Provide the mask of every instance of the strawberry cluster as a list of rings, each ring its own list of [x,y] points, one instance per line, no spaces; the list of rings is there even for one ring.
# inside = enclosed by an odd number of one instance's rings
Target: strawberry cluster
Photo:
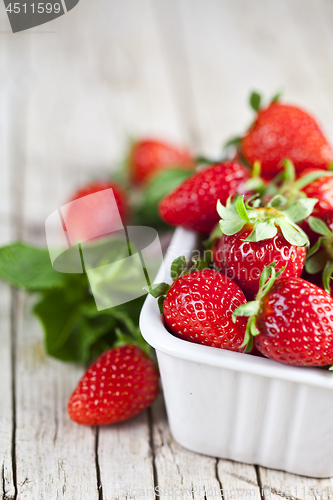
[[[189,269],[182,257],[173,262],[173,285],[154,285],[149,288],[150,293],[158,298],[165,325],[171,333],[185,340],[215,347],[260,355],[289,365],[327,367],[333,364],[333,306],[332,289],[333,257],[333,151],[316,122],[310,115],[297,107],[283,104],[276,98],[265,108],[260,108],[261,98],[255,92],[251,97],[251,103],[257,113],[254,122],[244,137],[230,142],[236,147],[232,157],[205,165],[169,194],[159,203],[160,216],[171,225],[180,226],[206,235],[204,258]]]

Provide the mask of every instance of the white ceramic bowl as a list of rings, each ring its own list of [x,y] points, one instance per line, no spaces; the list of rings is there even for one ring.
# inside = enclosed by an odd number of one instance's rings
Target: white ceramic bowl
[[[292,367],[267,359],[187,342],[172,335],[164,328],[155,298],[148,296],[141,313],[140,323],[142,334],[148,343],[156,349],[170,428],[174,439],[186,448],[199,453],[282,470],[297,474],[321,478],[333,476],[333,373],[314,368]],[[165,268],[159,271],[155,283],[164,280],[164,272],[168,275],[172,260],[180,255],[190,256],[198,247],[197,237],[194,233],[181,229],[177,229],[170,245],[164,264]]]

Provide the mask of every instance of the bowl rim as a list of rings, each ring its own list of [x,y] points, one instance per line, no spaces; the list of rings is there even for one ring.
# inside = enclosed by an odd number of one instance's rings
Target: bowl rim
[[[324,388],[333,390],[333,373],[314,367],[299,367],[283,364],[276,361],[247,354],[234,352],[194,343],[175,337],[165,328],[160,315],[156,299],[148,295],[141,312],[140,319],[140,329],[145,340],[158,351],[173,357],[192,362],[270,378],[274,378],[291,382]],[[163,263],[153,283],[164,281],[172,282],[168,276],[171,263],[176,257],[193,251],[198,244],[199,235],[191,231],[181,228],[177,228],[171,241]]]

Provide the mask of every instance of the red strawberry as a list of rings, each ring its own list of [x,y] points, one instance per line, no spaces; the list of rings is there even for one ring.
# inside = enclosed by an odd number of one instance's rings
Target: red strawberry
[[[153,139],[147,139],[138,141],[134,144],[131,150],[129,160],[130,177],[133,182],[137,184],[146,184],[154,176],[159,172],[170,168],[195,169],[195,162],[190,152],[185,149],[180,149],[164,142]]]
[[[248,162],[252,164],[257,160],[261,162],[262,176],[269,179],[273,178],[282,167],[282,163],[287,157],[293,162],[298,173],[307,168],[327,169],[329,164],[333,161],[333,151],[316,122],[308,113],[296,107],[273,102],[265,109],[259,110],[255,122],[241,142],[241,151]]]
[[[176,267],[177,260],[183,262],[183,267],[176,274],[174,283],[170,286],[166,284],[154,285],[148,289],[153,296],[162,298],[163,306],[160,311],[164,314],[165,324],[173,334],[185,340],[192,342],[239,352],[244,351],[240,347],[244,338],[246,323],[243,319],[232,322],[232,312],[240,305],[247,303],[244,295],[237,285],[223,274],[211,269],[202,269],[180,275],[186,264],[184,257],[174,261],[172,269]]]
[[[160,202],[159,211],[162,218],[171,225],[180,226],[197,231],[203,234],[209,234],[218,221],[219,217],[216,211],[216,203],[220,199],[222,203],[226,203],[228,197],[244,193],[246,181],[250,180],[250,173],[248,169],[242,165],[234,162],[227,162],[207,167],[196,173],[168,195]]]
[[[248,323],[245,341],[251,349],[252,338],[254,335],[254,345],[265,356],[282,363],[300,366],[326,366],[333,363],[333,300],[326,292],[314,285],[296,277],[283,278],[275,282],[275,271],[272,263],[270,267],[271,275],[267,274],[267,267],[261,281],[265,282],[259,291],[256,301],[246,304],[247,310],[242,306],[235,312],[234,316],[250,316]]]
[[[67,231],[69,232],[72,243],[79,241],[86,241],[94,238],[98,234],[102,234],[106,232],[111,232],[114,225],[114,230],[118,230],[122,227],[118,227],[121,223],[125,223],[128,215],[128,206],[125,192],[119,184],[109,181],[101,181],[91,183],[76,191],[69,202],[80,199],[79,205],[74,203],[69,205],[65,211],[64,216],[64,221]],[[89,196],[107,189],[112,189],[118,210],[113,212],[109,210],[105,206],[101,205],[99,200]]]
[[[102,354],[94,364],[90,366],[71,396],[68,403],[68,412],[71,419],[79,424],[88,425],[103,425],[112,424],[132,418],[150,406],[156,398],[159,391],[158,372],[150,358],[140,349],[133,345],[126,345],[114,348]]]
[[[303,270],[306,254],[306,247],[309,243],[306,235],[295,223],[311,212],[314,202],[308,199],[298,201],[295,205],[284,211],[277,209],[270,205],[263,208],[256,208],[245,206],[241,196],[234,205],[229,201],[226,207],[219,203],[218,210],[222,218],[220,224],[222,235],[214,252],[214,261],[218,268],[239,285],[249,300],[253,299],[258,292],[260,276],[264,268],[272,261],[276,261],[276,266],[278,270],[286,266],[285,276],[300,276]],[[270,202],[274,205],[274,199]]]

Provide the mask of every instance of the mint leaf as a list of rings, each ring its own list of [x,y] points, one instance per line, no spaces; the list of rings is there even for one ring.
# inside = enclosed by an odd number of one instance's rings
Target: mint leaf
[[[21,242],[17,242],[7,246],[0,248],[0,279],[16,287],[29,291],[41,291],[54,288],[59,288],[65,285],[67,275],[54,270],[51,263],[48,250],[34,247]]]
[[[135,218],[134,222],[141,225],[166,226],[161,220],[158,211],[158,205],[161,200],[182,183],[194,174],[194,170],[177,168],[171,168],[160,173],[155,176],[148,185],[143,192],[141,198],[135,211]]]

